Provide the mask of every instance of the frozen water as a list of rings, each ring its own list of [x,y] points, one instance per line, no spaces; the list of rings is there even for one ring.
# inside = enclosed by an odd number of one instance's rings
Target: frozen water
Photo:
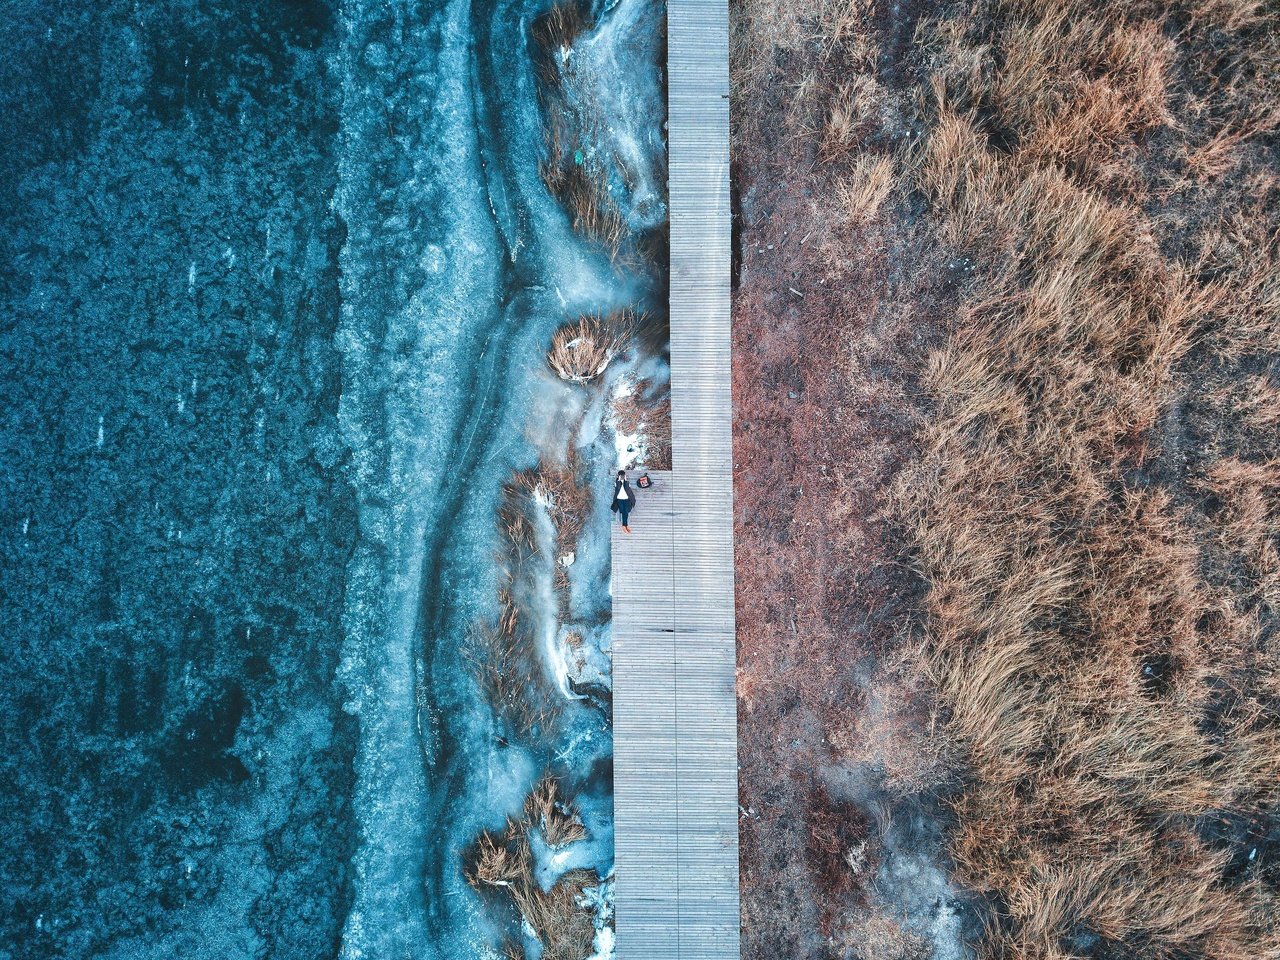
[[[466,886],[460,856],[481,829],[499,827],[547,767],[559,768],[591,834],[570,857],[608,877],[613,863],[607,704],[608,510],[597,505],[575,550],[570,614],[585,636],[583,666],[565,661],[565,633],[544,610],[545,647],[567,705],[562,723],[540,743],[503,743],[464,656],[470,625],[494,612],[495,509],[503,480],[554,449],[571,423],[602,502],[615,458],[598,391],[565,387],[541,369],[551,331],[570,315],[653,299],[653,277],[614,269],[600,251],[576,238],[538,176],[542,128],[528,47],[529,24],[548,4],[531,0],[351,0],[22,2],[6,9],[0,83],[8,120],[0,136],[6,327],[0,334],[5,394],[0,504],[10,535],[0,538],[5,655],[0,660],[0,716],[7,744],[0,801],[0,942],[12,957],[482,957],[515,923]],[[608,94],[602,139],[637,176],[631,223],[649,227],[663,218],[659,72],[651,65],[660,6],[624,0],[601,18],[577,95]]]
[[[588,157],[599,156],[617,170],[612,189],[632,230],[639,232],[662,224],[666,218],[666,154],[661,125],[653,106],[663,102],[662,73],[646,66],[657,61],[664,33],[665,6],[648,0],[613,0],[596,6],[604,8],[595,32],[576,44],[566,70],[568,98],[580,107],[586,122],[585,151]]]
[[[363,841],[356,857],[355,905],[344,936],[346,956],[385,956],[412,943],[415,956],[471,957],[494,939],[480,902],[462,878],[459,854],[478,834],[516,812],[543,767],[568,770],[592,837],[573,858],[607,873],[611,863],[610,787],[594,771],[610,751],[606,719],[573,688],[552,590],[554,533],[545,510],[535,514],[543,561],[531,601],[543,658],[567,711],[559,735],[521,746],[495,739],[490,706],[483,702],[464,659],[462,642],[471,624],[491,611],[496,584],[494,519],[501,482],[515,469],[562,450],[561,417],[590,419],[590,402],[546,378],[542,360],[551,332],[570,315],[637,301],[646,294],[644,277],[614,272],[601,253],[576,238],[537,175],[543,134],[526,37],[541,4],[448,4],[422,23],[377,4],[353,8],[345,36],[353,69],[344,94],[344,139],[364,143],[390,110],[398,135],[383,156],[344,153],[338,202],[350,230],[343,260],[344,433],[355,456],[363,533],[352,562],[342,676],[361,724],[355,805]],[[597,511],[572,566],[576,613],[607,611],[607,540]],[[656,97],[622,120],[628,128],[641,108],[654,126]],[[657,91],[653,68],[631,70],[651,83],[641,93]],[[391,45],[380,40],[392,25],[407,35]],[[593,489],[607,490],[593,465]],[[386,326],[372,336],[371,314]],[[609,89],[627,89],[614,72]],[[602,38],[594,57],[612,49]]]

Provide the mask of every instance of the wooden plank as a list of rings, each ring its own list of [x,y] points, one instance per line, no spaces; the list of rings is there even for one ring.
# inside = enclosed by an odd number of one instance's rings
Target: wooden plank
[[[615,528],[613,539],[614,627],[614,697],[617,956],[622,960],[739,958],[740,915],[738,886],[736,668],[732,547],[732,463],[729,314],[728,22],[726,0],[668,0],[668,32],[671,249],[671,365],[673,472],[655,475],[656,485],[638,501],[631,536]]]

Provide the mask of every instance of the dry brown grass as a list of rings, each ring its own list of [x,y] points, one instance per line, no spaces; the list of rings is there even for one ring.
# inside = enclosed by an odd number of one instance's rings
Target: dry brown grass
[[[1280,281],[1274,140],[1280,10],[1251,0],[1176,0],[1172,3],[986,0],[950,7],[916,25],[914,59],[899,71],[924,132],[908,157],[886,157],[848,95],[861,76],[883,82],[897,51],[866,49],[885,34],[857,3],[788,9],[760,0],[743,0],[735,46],[740,96],[784,96],[798,119],[781,135],[801,142],[815,164],[805,180],[841,258],[857,257],[859,238],[912,194],[928,201],[928,226],[952,263],[965,264],[957,310],[917,369],[923,416],[916,462],[900,474],[892,505],[928,594],[918,617],[921,674],[941,710],[929,736],[938,744],[906,766],[906,790],[955,783],[954,880],[985,895],[992,908],[980,955],[1007,960],[1118,956],[1140,960],[1280,958],[1280,904],[1267,836],[1280,808],[1280,487],[1274,439],[1280,420]],[[857,718],[837,750],[862,749],[897,713]],[[1250,836],[1222,824],[1263,823]]]
[[[567,213],[574,231],[601,245],[613,261],[617,260],[630,237],[629,227],[611,191],[609,171],[613,165],[624,177],[628,169],[613,158],[597,156],[589,145],[606,141],[607,123],[590,100],[574,101],[565,94],[566,77],[572,69],[572,47],[580,37],[595,28],[587,5],[571,0],[559,3],[535,22],[533,29],[544,118],[544,156],[539,165],[540,176],[547,189]]]
[[[874,218],[879,212],[896,181],[896,171],[892,161],[885,157],[864,156],[855,161],[849,173],[842,177],[836,187],[841,214],[847,223],[858,225]]]
[[[608,252],[611,260],[617,260],[629,235],[629,228],[608,187],[607,174],[602,166],[590,158],[584,158],[580,163],[566,148],[558,132],[560,125],[552,121],[548,138],[548,158],[540,167],[541,176],[546,187],[568,213],[573,230],[599,244]]]
[[[531,866],[530,850],[518,824],[509,821],[505,835],[497,836],[488,832],[482,833],[473,852],[470,866],[466,872],[468,880],[475,887],[494,886],[509,887],[526,879]]]
[[[536,641],[524,624],[509,587],[504,587],[499,594],[500,614],[495,622],[481,622],[472,629],[468,647],[468,655],[474,671],[498,717],[508,726],[504,739],[516,736],[527,739],[544,731],[556,716],[549,706],[554,702],[536,652]]]
[[[839,955],[857,960],[931,960],[935,955],[932,942],[925,937],[906,928],[901,920],[878,914],[850,917],[835,934],[833,941],[843,952]]]
[[[758,0],[750,3],[737,3],[730,20],[731,31],[733,102],[742,102],[759,95],[761,89],[772,79],[777,51],[795,49],[803,42],[804,32],[801,26],[803,6],[784,0]]]
[[[1232,852],[1210,842],[1201,825],[1222,811],[1264,811],[1279,800],[1280,746],[1273,696],[1277,662],[1259,642],[1254,599],[1204,577],[1204,534],[1172,491],[1131,479],[1154,466],[1153,432],[1184,389],[1180,371],[1206,338],[1257,345],[1252,329],[1268,327],[1253,294],[1268,283],[1216,284],[1164,256],[1138,206],[1145,183],[1135,146],[1145,131],[1168,120],[1167,72],[1174,52],[1159,25],[1124,8],[1060,3],[1014,5],[1021,16],[992,23],[1000,69],[974,70],[974,50],[956,56],[951,84],[932,90],[933,122],[918,157],[915,180],[933,203],[940,234],[981,266],[962,312],[922,372],[934,410],[917,467],[903,476],[897,496],[921,572],[930,584],[926,613],[930,673],[949,714],[945,732],[965,751],[967,785],[954,805],[959,823],[952,846],[959,881],[1004,903],[983,944],[988,957],[1066,957],[1092,937],[1131,957],[1264,957],[1280,951],[1275,892],[1257,881],[1227,881]],[[1228,504],[1220,520],[1233,549],[1250,558],[1252,590],[1266,582],[1280,525],[1266,503],[1274,471],[1228,459],[1211,466],[1204,481]],[[1202,154],[1195,176],[1221,176],[1239,139],[1226,136]],[[935,50],[972,42],[973,32],[939,31]]]
[[[590,492],[579,480],[580,466],[577,451],[570,445],[562,463],[543,461],[533,470],[521,475],[520,482],[537,501],[547,510],[557,534],[556,550],[560,554],[574,552],[592,503]]]
[[[516,557],[527,557],[537,552],[538,546],[536,532],[526,510],[523,509],[509,497],[505,497],[498,514],[500,528],[506,543],[510,546],[512,554]]]
[[[547,362],[560,378],[575,383],[587,383],[597,378],[617,355],[626,349],[637,326],[638,316],[631,310],[617,310],[605,316],[587,315],[560,328],[554,335]]]
[[[540,781],[526,800],[525,813],[526,820],[539,829],[548,845],[555,849],[586,838],[586,830],[581,820],[570,804],[561,797],[559,782],[548,775]]]
[[[477,623],[470,634],[468,656],[488,700],[505,726],[500,736],[527,738],[542,736],[559,715],[552,705],[559,703],[540,660],[530,615],[517,599],[519,584],[527,584],[532,571],[525,565],[535,558],[541,563],[551,563],[563,613],[569,602],[567,569],[556,560],[562,555],[573,552],[591,506],[590,493],[578,480],[579,466],[576,453],[570,446],[563,463],[543,462],[534,468],[518,471],[504,487],[497,516],[501,546],[496,560],[504,575],[498,596],[498,615],[494,620]],[[542,556],[534,516],[534,510],[545,510],[555,532],[552,557]]]
[[[574,44],[581,36],[594,28],[588,6],[578,0],[562,0],[552,6],[550,10],[535,21],[532,30],[533,39],[538,48],[556,62],[563,64],[568,60]]]
[[[660,387],[648,380],[642,380],[630,385],[629,391],[615,393],[610,399],[611,414],[618,430],[630,436],[643,435],[645,458],[640,466],[655,470],[669,470],[671,466],[671,429],[669,389],[665,385]]]
[[[568,801],[560,799],[558,782],[549,776],[540,781],[526,800],[524,818],[509,820],[503,833],[482,832],[468,855],[465,873],[469,883],[479,891],[502,891],[542,944],[542,956],[556,960],[581,960],[591,954],[593,948],[594,926],[590,912],[581,905],[584,888],[598,884],[600,880],[594,871],[576,870],[567,873],[549,890],[542,890],[533,874],[533,860],[529,844],[530,830],[539,829],[552,847],[585,838],[586,833]],[[522,951],[513,944],[508,944],[508,956],[522,956]],[[552,842],[551,835],[559,837],[559,842]]]
[[[1190,5],[1190,12],[1193,19],[1204,26],[1234,32],[1259,26],[1274,26],[1274,12],[1269,13],[1266,0],[1201,0]]]
[[[579,870],[568,873],[550,890],[544,892],[535,885],[518,885],[510,889],[521,914],[537,934],[543,946],[542,956],[548,960],[583,960],[593,952],[594,925],[590,916],[579,904],[584,888],[599,883],[598,876],[593,871]]]
[[[542,737],[557,717],[559,701],[538,655],[532,614],[521,606],[534,579],[549,563],[563,621],[570,606],[570,570],[562,559],[574,553],[592,504],[591,493],[581,481],[578,454],[570,443],[561,461],[544,460],[535,467],[516,472],[504,487],[496,517],[501,544],[495,560],[503,575],[496,620],[477,623],[470,636],[468,655],[477,676],[502,725],[498,735],[504,739]],[[585,382],[598,375],[617,352],[624,348],[638,320],[632,311],[618,311],[606,317],[585,317],[556,333],[548,362],[569,379]],[[540,543],[537,520],[545,513],[554,531],[554,543]]]

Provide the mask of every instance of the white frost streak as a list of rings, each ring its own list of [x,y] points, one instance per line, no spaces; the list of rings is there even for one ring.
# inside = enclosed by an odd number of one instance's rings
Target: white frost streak
[[[548,569],[540,572],[537,583],[539,608],[536,612],[540,622],[539,630],[545,663],[548,671],[561,695],[568,701],[583,699],[572,692],[569,683],[569,670],[563,647],[559,639],[557,610],[558,604],[554,587],[553,571],[548,563]],[[556,532],[550,516],[549,506],[545,498],[539,493],[533,498],[537,507],[534,518],[540,556],[545,557],[555,557]]]

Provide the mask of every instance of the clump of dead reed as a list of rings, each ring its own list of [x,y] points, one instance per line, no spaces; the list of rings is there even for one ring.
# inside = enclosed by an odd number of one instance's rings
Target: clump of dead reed
[[[618,258],[629,235],[629,227],[611,189],[610,158],[599,156],[593,145],[604,142],[607,125],[590,98],[573,97],[566,83],[572,71],[572,52],[574,44],[594,27],[588,8],[579,2],[561,2],[536,21],[533,28],[544,120],[544,156],[539,165],[540,176],[548,191],[568,214],[573,230],[603,247],[612,261]],[[626,165],[616,165],[625,177]]]
[[[505,574],[498,595],[498,614],[493,620],[483,621],[472,627],[468,656],[488,699],[506,728],[502,736],[528,738],[544,732],[557,716],[552,705],[557,702],[539,655],[530,616],[517,599],[521,583],[527,590],[530,571],[526,564],[536,558],[553,565],[555,582],[563,607],[568,605],[568,570],[555,560],[562,554],[573,551],[591,505],[587,491],[578,485],[576,453],[570,448],[563,464],[541,463],[536,467],[517,472],[504,487],[497,515],[501,546],[496,561]],[[552,557],[540,557],[543,549],[534,519],[534,510],[546,510],[555,532]]]
[[[579,481],[580,466],[577,451],[570,445],[561,464],[543,459],[535,468],[520,472],[513,480],[513,488],[518,490],[524,509],[545,509],[554,531],[553,577],[563,616],[568,610],[570,585],[568,563],[576,553],[578,541],[592,505],[589,489]]]
[[[645,379],[632,383],[625,383],[610,396],[611,419],[616,430],[626,435],[643,437],[644,457],[637,465],[656,470],[671,470],[671,424],[669,388]]]
[[[532,35],[536,46],[551,62],[553,67],[558,66],[562,68],[569,60],[574,45],[580,37],[594,29],[589,7],[580,0],[560,0],[546,13],[536,19],[532,27]],[[558,75],[558,69],[553,75],[544,75],[544,83]]]
[[[563,846],[585,838],[587,833],[571,804],[560,797],[558,781],[549,776],[539,782],[526,800],[523,818],[509,820],[502,833],[483,831],[468,855],[464,873],[469,883],[478,891],[502,891],[542,944],[542,956],[562,960],[582,960],[591,953],[595,931],[591,915],[582,903],[584,888],[600,883],[594,870],[570,870],[548,890],[543,890],[537,882],[529,840],[529,832],[537,828],[551,847]]]
[[[580,467],[577,452],[570,446],[562,462],[542,461],[537,466],[516,472],[504,487],[497,516],[501,546],[496,560],[504,573],[498,596],[498,616],[475,624],[470,634],[468,655],[476,675],[499,719],[505,724],[504,739],[514,736],[526,738],[542,734],[556,718],[558,699],[540,657],[530,613],[517,598],[527,594],[533,571],[526,565],[533,560],[551,565],[562,618],[566,615],[570,604],[568,566],[560,559],[574,554],[592,504],[589,491],[579,480]],[[554,532],[550,556],[544,556],[534,512],[544,510]]]
[[[523,835],[518,823],[510,820],[504,835],[495,835],[486,831],[481,834],[472,853],[470,864],[466,870],[467,879],[474,887],[496,886],[509,887],[526,879],[531,867],[531,856],[527,840]]]
[[[534,499],[547,510],[557,535],[557,550],[561,553],[573,552],[591,506],[590,492],[578,480],[580,466],[577,452],[571,445],[562,464],[542,460],[535,469],[521,475],[519,481]]]
[[[472,629],[468,646],[468,657],[489,703],[509,728],[508,736],[531,737],[545,729],[555,716],[549,705],[552,701],[536,651],[536,641],[522,619],[509,585],[499,592],[499,614],[495,621],[478,623]]]
[[[590,915],[581,905],[584,888],[600,883],[594,871],[576,870],[568,873],[548,891],[543,891],[535,886],[520,886],[512,888],[512,895],[521,914],[536,933],[543,946],[542,956],[548,960],[583,960],[593,952],[594,925]]]
[[[557,162],[553,159],[542,167],[543,181],[550,193],[557,198],[568,214],[574,231],[597,243],[607,251],[611,260],[616,260],[629,233],[628,225],[609,189],[606,170],[594,160],[585,157],[580,161],[574,157]]]
[[[637,326],[637,315],[631,310],[618,310],[604,316],[586,315],[560,328],[554,335],[548,355],[548,362],[554,372],[562,379],[576,383],[588,383],[602,374],[612,360],[627,347]]]
[[[498,520],[504,541],[508,546],[514,558],[523,558],[535,554],[538,549],[536,532],[526,510],[510,497],[505,497],[498,511]]]
[[[560,787],[557,780],[549,776],[539,782],[526,800],[525,807],[525,817],[528,822],[541,831],[543,837],[549,846],[556,848],[584,839],[586,835],[585,827],[575,811],[560,797]]]
[[[836,191],[841,213],[848,224],[859,225],[876,217],[896,182],[896,170],[891,158],[864,156],[854,162],[849,172],[841,177],[837,183]]]

